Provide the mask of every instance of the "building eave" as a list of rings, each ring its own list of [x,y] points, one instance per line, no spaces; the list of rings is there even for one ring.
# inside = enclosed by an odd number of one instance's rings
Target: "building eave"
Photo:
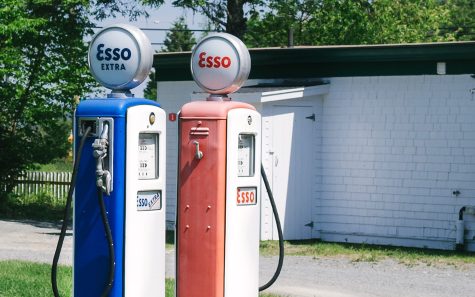
[[[449,42],[443,43],[408,44],[384,45],[332,46],[323,46],[279,48],[250,49],[252,65],[249,79],[298,78],[310,78],[360,76],[418,75],[426,75],[437,74],[437,63],[445,62],[446,74],[470,74],[475,73],[475,42]],[[156,77],[158,81],[183,81],[192,80],[190,69],[191,52],[183,52],[181,53],[159,53],[154,56],[154,66],[157,71]]]

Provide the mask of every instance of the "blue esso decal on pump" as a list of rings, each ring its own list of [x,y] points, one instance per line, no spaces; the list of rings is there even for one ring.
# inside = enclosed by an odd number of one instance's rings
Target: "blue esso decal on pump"
[[[88,58],[90,71],[97,81],[107,88],[114,90],[129,90],[139,85],[148,75],[152,66],[153,60],[153,51],[149,40],[145,34],[139,29],[133,26],[125,24],[116,24],[103,29],[94,36],[89,47],[89,54]]]

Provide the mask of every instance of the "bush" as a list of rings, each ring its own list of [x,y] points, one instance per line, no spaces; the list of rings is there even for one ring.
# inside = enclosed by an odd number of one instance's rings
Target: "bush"
[[[47,221],[58,221],[62,220],[65,206],[65,201],[56,199],[44,192],[36,195],[29,195],[21,196],[14,194],[7,195],[6,199],[0,200],[0,218],[9,219],[27,219]]]

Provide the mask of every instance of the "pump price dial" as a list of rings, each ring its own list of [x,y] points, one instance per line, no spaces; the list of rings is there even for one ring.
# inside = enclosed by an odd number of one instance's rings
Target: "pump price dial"
[[[237,195],[236,202],[238,206],[243,205],[253,205],[257,204],[257,192],[255,187],[238,187],[237,190]]]
[[[238,141],[238,156],[237,160],[238,164],[237,168],[239,177],[252,176],[254,175],[254,163],[255,139],[254,135],[250,134],[240,134]]]
[[[139,158],[138,167],[138,179],[155,179],[157,176],[157,141],[157,135],[148,133],[141,133],[139,136],[138,154]]]

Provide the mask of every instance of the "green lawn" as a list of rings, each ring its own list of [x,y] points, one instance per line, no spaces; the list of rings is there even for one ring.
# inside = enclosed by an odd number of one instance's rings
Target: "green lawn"
[[[50,277],[51,266],[48,264],[43,264],[20,261],[0,261],[0,297],[48,297],[52,296]],[[58,286],[61,297],[69,296],[72,288],[72,268],[68,266],[58,266]],[[174,279],[166,279],[166,297],[174,297]],[[260,297],[277,297],[276,295],[268,294],[260,294]]]
[[[305,240],[301,241],[286,241],[284,245],[285,249],[285,255],[304,256],[311,256],[315,258],[334,257],[343,257],[355,262],[375,262],[386,259],[392,259],[406,265],[424,264],[429,265],[454,265],[475,264],[475,253],[471,252],[462,252],[446,250],[437,250],[417,248],[410,248],[361,244],[337,243],[322,242],[318,240]],[[262,241],[260,245],[260,251],[261,255],[278,255],[278,241]]]
[[[52,292],[50,278],[50,274],[51,266],[48,264],[42,264],[19,261],[0,261],[0,297],[19,297],[17,296],[27,297],[52,296]],[[72,269],[69,267],[60,266],[58,269],[58,288],[61,296],[68,296],[71,289]]]
[[[20,261],[0,261],[0,297],[16,297],[20,296],[25,297],[47,297],[52,296],[51,282],[50,275],[51,268],[50,264],[44,264]],[[72,268],[69,266],[59,266],[57,276],[60,296],[69,296],[72,289]],[[174,292],[174,280],[166,279],[166,297],[173,296]]]

